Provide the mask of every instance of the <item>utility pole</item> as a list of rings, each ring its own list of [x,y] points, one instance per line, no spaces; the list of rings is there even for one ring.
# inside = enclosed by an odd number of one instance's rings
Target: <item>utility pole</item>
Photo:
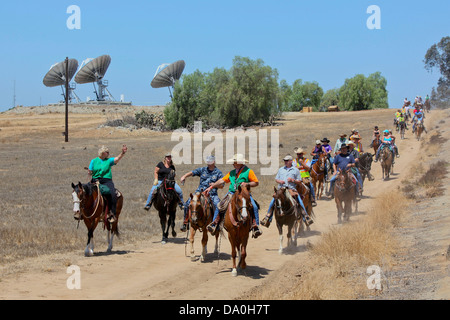
[[[66,67],[65,76],[65,142],[68,142],[68,104],[69,96],[68,98],[69,86],[69,73],[68,68],[69,62],[68,57],[66,57],[65,62],[65,69]]]
[[[16,104],[16,82],[14,79],[13,90],[13,108],[15,108]]]

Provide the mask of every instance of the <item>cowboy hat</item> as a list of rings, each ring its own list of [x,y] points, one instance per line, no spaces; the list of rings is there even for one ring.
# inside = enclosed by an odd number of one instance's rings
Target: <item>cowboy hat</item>
[[[342,134],[341,132],[340,137],[346,137],[347,135],[343,133]]]
[[[235,154],[232,159],[227,160],[227,163],[231,164],[236,162],[241,164],[243,163],[247,163],[249,162],[245,159],[244,155],[240,154]]]
[[[323,142],[329,143],[331,141],[326,138],[324,138],[320,141]]]
[[[288,161],[289,160],[293,160],[293,157],[292,156],[288,154],[289,155],[286,155],[283,159],[283,160]]]
[[[299,147],[295,147],[294,150],[295,153],[297,154],[304,153],[304,149]]]

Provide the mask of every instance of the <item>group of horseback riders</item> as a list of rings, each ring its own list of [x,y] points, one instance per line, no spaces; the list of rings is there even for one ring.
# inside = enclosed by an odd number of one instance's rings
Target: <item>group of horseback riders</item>
[[[311,171],[314,164],[322,155],[327,159],[324,168],[325,181],[330,181],[329,188],[325,193],[333,198],[333,190],[338,170],[351,170],[359,192],[363,191],[363,180],[358,166],[360,156],[363,152],[363,148],[358,130],[353,128],[348,140],[346,133],[341,133],[335,144],[334,150],[329,144],[330,140],[326,138],[318,140],[308,156],[303,148],[298,147],[294,148],[295,158],[288,154],[283,158],[284,164],[279,170],[275,178],[278,188],[287,188],[292,198],[296,200],[301,214],[305,223],[309,225],[314,222],[307,212],[302,198],[297,191],[297,184],[302,183],[308,188],[311,205],[316,206],[316,195],[311,177]],[[254,171],[246,165],[247,161],[242,154],[237,154],[226,162],[233,165],[233,169],[225,175],[215,166],[215,157],[211,155],[207,157],[206,162],[207,166],[197,168],[183,175],[180,180],[182,186],[188,177],[195,176],[201,177],[196,192],[201,192],[209,198],[214,208],[213,222],[208,225],[207,229],[210,233],[215,234],[222,218],[219,209],[220,201],[217,190],[229,182],[228,196],[234,194],[239,186],[244,187],[249,186],[253,188],[260,184]],[[98,152],[98,158],[93,159],[89,166],[89,179],[93,182],[97,181],[109,190],[106,194],[111,206],[108,219],[112,222],[116,219],[115,215],[117,198],[111,174],[111,167],[117,164],[127,152],[127,146],[123,145],[122,152],[116,157],[110,158],[108,148],[102,146]],[[170,172],[175,171],[171,153],[166,153],[163,160],[157,164],[154,171],[154,182],[146,202],[144,209],[149,211],[154,201],[158,189]],[[370,147],[374,146],[375,140],[379,145],[375,157],[375,163],[379,160],[381,149],[388,147],[395,157],[400,157],[392,130],[384,130],[382,137],[378,126],[375,126]],[[180,209],[184,210],[184,218],[181,231],[186,231],[188,226],[190,197],[185,203],[181,187],[175,182],[174,189],[178,196]],[[424,116],[420,97],[416,97],[412,120],[414,133],[416,123],[423,120]],[[250,197],[254,209],[253,236],[256,238],[262,234],[259,224],[259,206],[251,195]],[[404,123],[409,115],[410,102],[405,98],[403,107],[396,112],[395,123]],[[260,223],[264,226],[269,227],[273,217],[274,197],[269,205],[266,216]],[[80,220],[80,215],[74,217]]]
[[[413,134],[415,131],[417,122],[422,122],[425,117],[424,109],[424,104],[429,106],[430,101],[430,97],[427,95],[424,103],[421,96],[416,96],[415,101],[412,107],[414,108],[412,117],[411,122],[413,125]],[[409,130],[407,124],[407,119],[411,118],[411,114],[409,110],[411,107],[411,103],[406,97],[402,108],[395,113],[394,124],[398,130],[403,124],[406,130]],[[425,128],[424,127],[424,131],[427,132]]]

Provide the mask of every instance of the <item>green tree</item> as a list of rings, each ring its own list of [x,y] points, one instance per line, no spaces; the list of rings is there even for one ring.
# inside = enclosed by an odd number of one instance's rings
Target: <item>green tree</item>
[[[439,78],[437,88],[432,88],[431,99],[431,103],[439,108],[446,108],[450,107],[450,41],[450,37],[448,36],[442,38],[440,42],[431,46],[427,51],[424,61],[426,70],[430,72],[437,67],[442,76]]]
[[[388,101],[387,103],[388,94],[386,89],[387,81],[378,71],[377,73],[371,74],[367,79],[364,75],[359,74],[350,79],[346,79],[344,85],[339,90],[339,106],[345,110],[355,111],[360,110],[365,110],[377,108],[388,108]]]
[[[322,98],[321,102],[321,106],[327,108],[330,106],[334,106],[339,104],[339,88],[333,88],[335,89],[330,89],[326,91]]]

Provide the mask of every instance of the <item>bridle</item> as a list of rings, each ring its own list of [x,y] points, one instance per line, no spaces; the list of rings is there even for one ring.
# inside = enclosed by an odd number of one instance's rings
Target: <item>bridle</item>
[[[84,200],[86,200],[85,192],[82,186],[80,191],[82,195],[82,197],[79,196],[78,192],[74,191],[76,193],[77,201],[74,197],[73,200],[73,204],[78,203],[80,207],[80,212],[82,216],[86,219],[91,219],[96,213],[101,202],[103,208],[103,198],[100,192],[100,188],[99,186],[100,184],[97,180],[96,184],[97,188],[97,193],[98,195],[96,201],[93,203],[97,203],[95,208],[90,216],[86,216],[85,213],[86,209]]]
[[[293,212],[294,208],[294,206],[291,206],[288,210],[284,209],[284,213],[283,210],[283,204],[287,203],[286,202],[290,203],[290,202],[285,195],[285,198],[283,202],[282,202],[280,198],[276,194],[276,207],[279,211],[281,216],[285,215],[289,215]],[[284,191],[283,192],[283,193],[288,192],[286,189],[279,189]]]
[[[342,176],[344,179],[343,183],[341,180],[336,181],[336,185],[339,190],[339,191],[343,192],[344,191],[348,191],[353,185],[351,182],[350,176],[348,171],[340,171],[338,176]],[[349,182],[351,183],[348,183]]]

